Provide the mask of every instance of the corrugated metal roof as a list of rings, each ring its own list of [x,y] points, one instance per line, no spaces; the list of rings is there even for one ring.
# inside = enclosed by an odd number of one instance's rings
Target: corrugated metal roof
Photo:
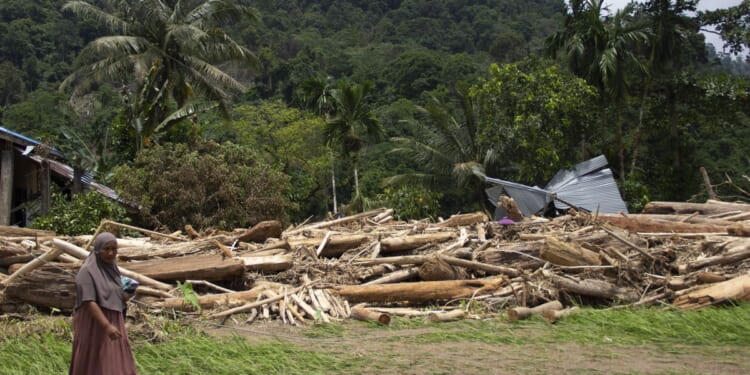
[[[608,213],[628,212],[627,207],[621,196],[611,170],[607,166],[607,161],[605,155],[601,155],[578,164],[571,170],[560,170],[547,185],[544,189],[488,177],[485,181],[500,185],[505,192],[514,199],[519,208],[526,217],[539,213],[552,201],[557,209],[566,209],[570,207],[564,201],[576,206],[587,210]],[[487,189],[488,196],[495,206],[500,192],[495,189]]]
[[[94,190],[107,197],[113,200],[121,201],[119,196],[113,189],[95,182],[91,173],[86,172],[81,178],[81,184],[85,187],[83,188]],[[52,172],[65,178],[73,182],[74,174],[73,168],[63,163],[50,159],[46,159],[49,163]],[[29,155],[30,158],[40,164],[43,162],[44,158],[38,155]]]
[[[4,127],[0,126],[0,137],[8,140],[16,144],[24,146],[36,146],[43,145],[43,143],[39,141],[21,134],[13,131]],[[49,146],[49,152],[53,155],[60,158],[64,158],[64,154],[59,150],[55,148]]]

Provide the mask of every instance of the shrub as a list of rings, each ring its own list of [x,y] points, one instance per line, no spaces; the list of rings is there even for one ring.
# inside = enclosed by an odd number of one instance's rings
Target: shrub
[[[165,226],[173,230],[181,228],[187,224],[204,229],[210,227],[227,230],[254,225],[259,221],[273,219],[286,220],[287,210],[293,208],[288,197],[290,186],[289,177],[260,161],[252,149],[229,143],[204,143],[191,150],[184,144],[158,145],[142,151],[131,166],[121,166],[114,171],[113,182],[124,199],[138,203],[141,207],[142,218],[156,226]]]
[[[396,189],[387,188],[378,198],[382,201],[389,207],[394,209],[395,216],[400,219],[415,219],[432,218],[436,217],[440,206],[439,202],[443,195],[422,187],[403,186]]]
[[[64,194],[54,191],[51,195],[51,208],[48,214],[36,217],[33,221],[31,227],[38,229],[51,230],[62,235],[72,235],[91,234],[95,232],[102,219],[106,219],[123,223],[129,222],[125,209],[115,202],[96,192],[89,192],[75,195],[69,200]]]

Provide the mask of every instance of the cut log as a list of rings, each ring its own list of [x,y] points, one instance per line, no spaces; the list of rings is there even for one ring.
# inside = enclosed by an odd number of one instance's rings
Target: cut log
[[[703,203],[670,202],[658,201],[654,201],[647,203],[641,213],[654,214],[690,214],[697,212],[703,215],[712,215],[735,211],[750,212],[750,204],[734,203],[711,201]]]
[[[543,275],[553,283],[560,290],[580,295],[611,300],[617,300],[627,302],[633,302],[639,300],[639,295],[635,290],[619,287],[611,283],[604,281],[591,279],[581,280],[569,277],[563,277],[555,274],[548,270],[544,270]]]
[[[563,305],[559,301],[555,300],[537,306],[532,308],[524,307],[521,306],[508,309],[507,312],[508,318],[512,321],[522,320],[527,318],[533,315],[543,315],[546,311],[555,310],[559,310],[563,309]]]
[[[244,257],[239,258],[243,263],[246,271],[271,272],[277,272],[286,270],[291,268],[293,264],[293,259],[292,255],[285,254],[287,255],[262,256]]]
[[[394,283],[408,280],[418,275],[418,268],[409,267],[409,268],[399,270],[392,272],[377,279],[365,283],[362,285],[374,285],[381,284]]]
[[[714,284],[708,287],[700,289],[678,297],[673,302],[673,306],[685,310],[692,310],[728,301],[750,301],[750,274],[746,274],[729,280]]]
[[[727,232],[729,235],[741,237],[750,237],[750,224],[739,223],[735,223],[727,227]]]
[[[514,277],[518,276],[521,271],[508,267],[488,264],[474,261],[470,261],[449,256],[444,255],[440,255],[440,258],[449,264],[476,270],[480,270],[490,274],[502,274]],[[408,256],[390,257],[357,261],[353,264],[364,265],[389,264],[401,265],[416,264],[422,264],[435,256],[432,255],[418,255],[414,256]]]
[[[249,289],[251,290],[228,293],[213,294],[198,296],[198,304],[204,309],[210,309],[219,306],[231,306],[245,303],[256,300],[260,293],[268,289],[265,285]],[[173,297],[153,304],[154,307],[167,309],[186,310],[192,310],[194,306],[181,297]]]
[[[353,303],[363,302],[368,303],[378,303],[401,302],[407,301],[416,303],[440,300],[451,300],[459,298],[466,298],[492,292],[503,285],[505,278],[490,278],[485,279],[446,281],[437,281],[373,285],[363,285],[333,286],[330,291]]]
[[[488,218],[486,214],[482,212],[477,212],[473,213],[454,215],[448,219],[435,225],[442,227],[450,227],[469,226],[474,225],[480,223],[484,223],[488,221]]]
[[[419,266],[418,274],[421,280],[426,281],[455,280],[463,278],[459,271],[439,257],[431,257]]]
[[[75,280],[75,276],[80,268],[80,264],[57,263],[55,264],[43,264],[32,272],[21,274],[6,286],[5,292],[8,296],[18,299],[35,306],[42,308],[55,308],[67,313],[72,311],[75,303],[76,287]]]
[[[381,254],[384,254],[397,252],[411,250],[427,244],[441,243],[457,237],[456,233],[450,232],[437,232],[437,233],[413,235],[409,236],[387,238],[380,241],[381,247]]]
[[[711,284],[724,281],[728,279],[726,276],[711,272],[705,272],[701,271],[701,272],[696,273],[696,282],[699,284]]]
[[[170,281],[193,279],[216,280],[226,280],[243,274],[245,267],[244,261],[239,259],[224,259],[218,255],[199,255],[195,256],[188,256],[138,262],[133,262],[125,264],[127,269],[157,280]]]
[[[722,254],[693,261],[683,265],[678,266],[679,273],[687,273],[691,271],[711,266],[738,263],[746,259],[750,258],[750,239],[744,238],[739,240],[735,240],[724,242],[717,246],[721,249],[725,249]]]
[[[461,309],[455,309],[455,310],[440,312],[433,312],[427,315],[427,320],[433,323],[445,322],[462,319],[466,317],[466,311]]]
[[[258,223],[251,228],[243,232],[235,238],[237,240],[243,242],[257,242],[261,243],[265,241],[269,238],[279,238],[282,232],[281,223],[277,220],[272,220],[268,221],[263,221]]]
[[[319,254],[320,257],[335,257],[339,256],[348,250],[355,248],[370,240],[370,237],[365,235],[331,235],[326,242],[324,247]],[[296,240],[289,240],[290,246],[294,248],[301,246],[305,247],[310,246],[314,246],[318,247],[323,242],[324,238],[310,238],[312,239]]]
[[[727,233],[727,225],[687,223],[676,221],[672,221],[652,219],[647,218],[636,215],[628,215],[628,217],[613,215],[600,215],[599,220],[629,231],[633,233],[646,232],[663,232],[686,233]]]
[[[5,237],[53,237],[57,234],[53,231],[25,228],[10,226],[0,225],[0,236]]]
[[[524,220],[524,216],[513,198],[509,197],[510,196],[501,195],[497,203],[499,207],[503,208],[507,215],[507,217],[516,222],[520,222]]]
[[[118,259],[125,261],[138,260],[146,260],[160,258],[170,258],[182,256],[218,253],[219,248],[215,240],[211,239],[204,239],[187,242],[182,242],[157,246],[150,244],[140,246],[120,248],[120,242],[118,239]]]
[[[378,323],[384,325],[390,325],[391,319],[389,315],[385,313],[370,310],[366,308],[359,306],[355,306],[351,308],[350,317],[353,319],[363,321],[370,321]]]
[[[282,233],[282,237],[286,238],[286,237],[311,229],[315,229],[326,228],[337,225],[341,225],[356,221],[370,217],[375,216],[383,212],[385,209],[382,208],[338,219],[328,221],[320,222],[308,225],[301,226],[292,230],[286,231]]]
[[[554,323],[558,320],[562,318],[573,314],[579,311],[578,307],[574,306],[561,310],[548,310],[543,313],[544,318],[550,323]]]
[[[160,282],[149,277],[126,269],[119,265],[117,265],[122,275],[138,281],[142,285],[150,286],[160,290],[167,291],[172,289],[171,285]],[[55,247],[63,250],[74,257],[80,259],[84,259],[89,256],[89,252],[79,247],[65,241],[58,239],[54,239],[53,244]]]
[[[544,246],[541,248],[540,255],[541,258],[553,264],[562,266],[602,265],[599,254],[584,248],[574,243],[566,243],[554,237],[549,236],[545,240]]]
[[[0,282],[0,287],[7,287],[14,279],[32,271],[37,268],[47,263],[52,261],[65,251],[61,249],[51,249],[51,250],[38,257],[31,261],[27,263],[17,270],[7,278]]]

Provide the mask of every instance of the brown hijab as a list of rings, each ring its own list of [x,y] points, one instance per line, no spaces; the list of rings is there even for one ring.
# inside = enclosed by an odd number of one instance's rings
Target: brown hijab
[[[94,301],[102,308],[117,311],[123,311],[125,307],[123,300],[123,293],[119,270],[116,264],[109,264],[101,260],[100,255],[100,250],[109,242],[116,241],[116,237],[108,232],[103,232],[96,237],[93,250],[85,260],[76,277],[76,284],[77,288],[76,299],[74,310],[77,310],[85,301]]]

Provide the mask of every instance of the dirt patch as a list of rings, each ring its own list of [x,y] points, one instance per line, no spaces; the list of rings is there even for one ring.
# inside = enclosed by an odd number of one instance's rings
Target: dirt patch
[[[280,340],[308,350],[335,356],[355,356],[363,359],[361,368],[348,370],[360,374],[407,374],[416,375],[439,374],[638,374],[750,374],[750,366],[746,360],[750,354],[750,348],[690,346],[673,347],[668,350],[651,345],[637,346],[605,345],[578,345],[574,343],[550,343],[492,344],[467,340],[454,340],[433,342],[419,338],[447,332],[438,327],[432,327],[394,330],[374,328],[355,322],[344,322],[333,334],[320,337],[310,337],[318,332],[314,329],[306,327],[297,328],[271,323],[234,328],[205,328],[205,332],[215,337],[242,336],[252,343],[257,343]],[[545,334],[540,331],[524,330],[524,336],[533,338]]]

